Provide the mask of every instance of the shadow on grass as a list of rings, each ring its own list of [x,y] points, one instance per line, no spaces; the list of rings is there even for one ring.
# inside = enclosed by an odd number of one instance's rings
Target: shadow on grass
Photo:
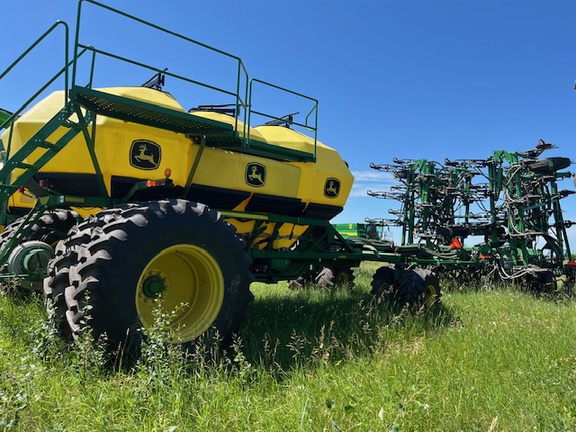
[[[427,334],[452,325],[457,320],[449,308],[440,305],[429,311],[401,309],[380,301],[365,291],[337,288],[332,290],[306,289],[299,291],[277,291],[275,296],[265,291],[255,299],[250,308],[250,317],[245,326],[238,352],[233,349],[222,363],[220,354],[212,351],[213,345],[206,346],[209,361],[203,362],[204,352],[190,366],[195,371],[199,365],[215,366],[217,371],[220,366],[232,363],[238,368],[244,367],[236,365],[239,351],[248,363],[279,377],[292,370],[300,368],[313,368],[327,364],[332,365],[345,361],[381,354],[398,344],[409,343]],[[49,329],[42,328],[37,332],[25,335],[28,343],[42,359],[54,359],[66,354],[63,345]],[[69,364],[78,362],[78,369],[86,368],[86,364],[95,365],[112,354],[103,352],[95,343],[93,351],[87,348],[93,344],[88,336],[84,343],[76,344],[75,355],[70,354]],[[153,354],[142,360],[152,368],[163,362],[167,365],[174,361],[159,341],[169,329],[160,327],[158,335],[148,333],[146,345]],[[104,371],[131,370],[133,365],[129,362],[120,367],[111,360],[104,365]],[[11,317],[3,327],[11,327],[11,333],[23,335],[23,330],[19,321]],[[31,299],[15,297],[13,301],[19,306],[25,306]],[[39,304],[43,304],[38,296],[31,296]],[[97,367],[95,374],[103,371]],[[13,313],[18,314],[20,310],[16,308]]]
[[[384,352],[391,344],[408,342],[425,334],[451,325],[455,320],[451,311],[443,305],[438,305],[429,310],[411,310],[394,307],[366,293],[350,292],[345,290],[319,293],[305,290],[294,296],[256,298],[250,309],[250,316],[243,333],[243,350],[248,361],[262,366],[269,370],[286,371],[296,367],[311,366],[328,363],[335,364],[343,360],[372,355],[377,352]]]

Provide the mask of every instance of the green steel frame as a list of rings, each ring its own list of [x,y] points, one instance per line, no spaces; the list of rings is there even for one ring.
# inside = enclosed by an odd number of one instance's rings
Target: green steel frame
[[[400,226],[402,230],[401,247],[409,248],[416,245],[431,253],[436,252],[434,261],[416,256],[407,259],[415,264],[466,268],[483,267],[496,272],[503,280],[512,280],[547,273],[557,276],[566,275],[573,281],[574,275],[570,247],[566,230],[573,223],[564,220],[560,200],[575,192],[558,190],[558,181],[572,177],[573,173],[561,171],[571,164],[570,159],[560,157],[540,158],[541,153],[554,146],[541,141],[536,148],[523,152],[496,151],[488,159],[437,162],[425,160],[394,160],[394,164],[370,165],[373,169],[391,172],[400,183],[389,191],[377,192],[369,191],[369,195],[379,198],[394,199],[401,203],[401,209],[389,211],[397,218],[383,219],[382,223]],[[466,238],[483,237],[482,242],[473,246],[461,247]]]

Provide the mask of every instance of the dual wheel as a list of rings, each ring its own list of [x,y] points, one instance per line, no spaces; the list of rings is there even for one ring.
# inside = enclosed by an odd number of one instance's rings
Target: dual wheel
[[[346,287],[351,289],[354,285],[354,275],[353,270],[350,266],[344,265],[327,265],[329,266],[324,266],[319,270],[309,271],[305,273],[297,279],[289,281],[289,288],[294,289],[299,289],[303,288],[307,285],[314,285],[323,288],[330,288],[334,286]]]
[[[15,286],[20,289],[31,290],[39,290],[42,285],[42,280],[46,275],[47,262],[53,257],[53,250],[58,242],[66,237],[68,232],[76,225],[79,217],[75,211],[64,209],[53,209],[44,213],[32,227],[26,237],[21,240],[21,244],[14,248],[7,261],[0,269],[0,273],[20,274],[25,273],[34,276],[29,280],[21,280],[16,282]],[[16,235],[18,230],[25,221],[26,217],[22,217],[8,225],[0,235],[0,250]]]
[[[552,295],[557,292],[558,288],[557,278],[552,270],[541,269],[540,271],[528,274],[524,277],[523,284],[527,290],[538,295]]]
[[[375,273],[371,284],[372,288],[371,293],[376,296],[384,298],[390,303],[400,307],[422,308],[426,309],[432,307],[440,302],[441,293],[439,279],[432,271],[425,269],[402,270],[398,271],[392,267],[385,266],[378,269]]]
[[[187,346],[196,343],[200,337],[217,336],[222,343],[228,343],[247,317],[248,307],[253,298],[248,288],[253,278],[249,270],[250,259],[240,239],[236,237],[234,227],[224,221],[218,213],[203,205],[181,200],[165,200],[136,205],[128,205],[106,210],[88,219],[70,231],[66,239],[59,243],[44,282],[47,309],[55,326],[65,337],[75,338],[87,328],[95,339],[104,338],[112,348],[122,347],[137,353],[142,336],[141,329],[154,326],[160,316],[169,341]]]

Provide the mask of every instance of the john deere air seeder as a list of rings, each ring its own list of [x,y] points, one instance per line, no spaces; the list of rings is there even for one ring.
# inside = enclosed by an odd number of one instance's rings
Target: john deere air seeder
[[[152,325],[157,309],[167,313],[170,318],[171,341],[188,346],[202,335],[218,333],[225,342],[243,323],[252,297],[248,287],[252,281],[269,282],[295,279],[312,268],[338,266],[348,272],[365,259],[396,263],[402,269],[405,256],[394,251],[393,243],[376,239],[344,239],[329,222],[342,210],[352,186],[353,176],[337,152],[317,140],[318,102],[313,98],[249,76],[240,58],[96,2],[80,0],[74,42],[69,44],[68,25],[58,21],[0,75],[2,81],[25,62],[29,53],[42,49],[45,38],[63,35],[65,52],[62,68],[19,109],[3,110],[0,123],[3,166],[0,172],[0,263],[3,278],[24,287],[43,289],[52,323],[64,337],[73,338],[85,327],[97,338],[105,336],[113,347],[139,341],[139,328]],[[231,63],[235,79],[226,87],[217,87],[186,74],[173,72],[170,67],[137,61],[85,41],[83,27],[90,22],[90,11],[98,12],[98,21],[105,13],[173,39],[178,44],[208,52]],[[437,280],[428,272],[406,272],[410,283],[403,283],[417,301],[435,302],[439,295]],[[301,114],[292,110],[271,114],[258,108],[257,92],[275,92],[279,97],[265,97],[267,103],[289,96],[305,107]],[[115,86],[95,86],[101,71],[121,82]],[[217,103],[201,100],[188,104],[187,97],[212,93]],[[395,277],[375,283],[379,291],[391,287]],[[194,59],[184,48],[174,54],[180,59]],[[137,72],[134,79],[121,72],[126,65]],[[185,89],[183,101],[167,89]],[[192,72],[206,65],[197,61]],[[47,91],[59,83],[60,90]]]
[[[434,163],[409,161],[374,168],[392,170],[402,183],[396,191],[374,195],[395,197],[404,203],[398,219],[404,230],[402,245],[370,235],[342,235],[329,221],[343,210],[354,179],[338,152],[317,140],[318,100],[250,76],[240,58],[92,0],[80,0],[73,42],[66,23],[56,22],[0,75],[0,85],[25,63],[31,54],[43,49],[45,39],[63,36],[64,60],[46,84],[31,92],[24,105],[16,109],[0,99],[0,162],[0,276],[7,284],[43,291],[52,324],[64,338],[73,339],[85,328],[97,339],[104,338],[113,347],[138,347],[142,327],[152,326],[159,311],[169,318],[170,342],[192,348],[198,339],[216,334],[226,344],[246,318],[252,295],[249,288],[252,281],[272,283],[322,270],[334,280],[351,284],[352,270],[365,260],[383,262],[373,277],[372,292],[403,306],[433,306],[441,296],[438,278],[430,267],[453,263],[497,268],[501,275],[535,274],[543,284],[568,267],[562,265],[568,246],[559,200],[568,193],[555,188],[564,161],[542,160],[501,151],[485,162],[463,161],[445,164],[440,170]],[[106,25],[102,17],[112,17],[172,40],[162,45],[156,37],[135,52],[161,55],[159,62],[130,59],[122,53],[85,40],[85,26],[97,35]],[[214,55],[233,69],[224,85],[209,84],[195,76],[203,71],[217,79],[225,75],[218,60],[213,68],[197,52]],[[486,238],[478,248],[452,247],[454,239],[463,240],[473,234]],[[485,187],[470,181],[476,175],[486,175],[489,185]],[[473,202],[486,206],[483,217],[472,214]],[[466,208],[464,220],[457,219],[455,208]],[[296,102],[298,110],[282,105],[285,100]],[[183,64],[171,65],[170,51]]]

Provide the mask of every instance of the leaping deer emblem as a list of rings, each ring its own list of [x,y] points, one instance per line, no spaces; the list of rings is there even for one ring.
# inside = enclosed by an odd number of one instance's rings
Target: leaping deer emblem
[[[250,165],[249,168],[250,172],[246,174],[248,183],[254,186],[260,186],[264,185],[265,181],[264,176],[264,167],[260,165]]]
[[[334,197],[338,196],[339,190],[339,186],[337,185],[337,181],[333,180],[328,180],[325,190],[326,197],[327,196]]]
[[[147,145],[143,143],[139,145],[139,153],[133,157],[140,162],[147,161],[151,163],[151,164],[155,166],[157,164],[152,154],[147,154],[146,152],[148,149]]]

